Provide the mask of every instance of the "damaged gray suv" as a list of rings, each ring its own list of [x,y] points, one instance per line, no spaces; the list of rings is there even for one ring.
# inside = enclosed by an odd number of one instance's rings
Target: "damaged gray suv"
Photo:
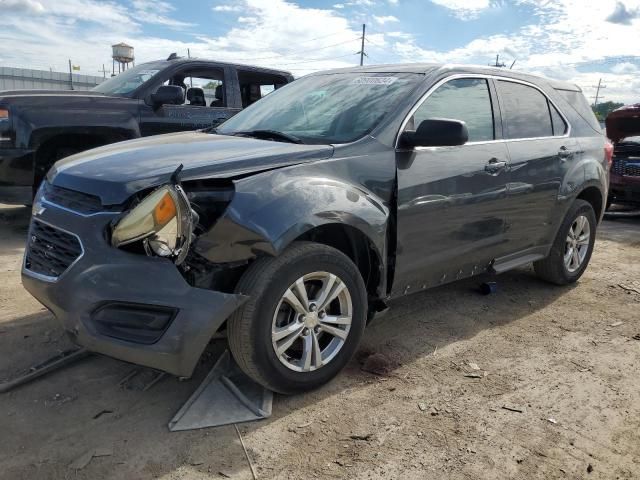
[[[270,94],[213,130],[165,135],[114,144],[63,159],[53,166],[35,199],[23,269],[23,285],[53,313],[76,343],[95,352],[187,377],[191,375],[205,347],[217,331],[226,328],[230,350],[241,369],[259,383],[277,392],[294,393],[317,387],[334,377],[355,353],[367,322],[392,299],[485,272],[500,273],[532,262],[539,277],[561,286],[576,281],[587,268],[607,194],[611,149],[578,86],[503,70],[459,66],[394,65],[322,72],[302,78]]]

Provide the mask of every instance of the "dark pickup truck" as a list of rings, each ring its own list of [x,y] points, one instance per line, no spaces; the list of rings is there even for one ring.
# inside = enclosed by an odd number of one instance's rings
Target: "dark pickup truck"
[[[287,72],[249,66],[229,64],[205,60],[180,58],[173,54],[166,60],[140,64],[102,83],[90,91],[22,90],[0,92],[0,203],[19,204],[30,204],[36,189],[52,165],[59,159],[91,148],[129,139],[158,134],[214,127],[270,92],[292,81],[293,77]]]

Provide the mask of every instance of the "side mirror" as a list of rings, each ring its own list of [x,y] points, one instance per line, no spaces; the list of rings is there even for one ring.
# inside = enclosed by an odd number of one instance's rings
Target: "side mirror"
[[[401,135],[401,145],[407,147],[459,146],[465,144],[468,140],[468,131],[465,123],[458,120],[437,118],[423,120],[415,131],[404,131]]]
[[[175,85],[163,85],[158,88],[156,92],[151,95],[150,99],[154,108],[157,108],[163,105],[180,105],[184,103],[184,91],[182,87]]]

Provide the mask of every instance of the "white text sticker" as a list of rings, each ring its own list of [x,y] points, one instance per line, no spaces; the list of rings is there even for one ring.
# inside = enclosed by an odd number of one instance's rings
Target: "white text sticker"
[[[351,84],[362,85],[385,85],[387,86],[392,84],[399,79],[396,77],[379,77],[357,77],[352,80]]]

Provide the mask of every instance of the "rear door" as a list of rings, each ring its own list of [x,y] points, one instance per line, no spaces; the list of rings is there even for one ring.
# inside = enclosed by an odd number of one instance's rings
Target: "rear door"
[[[508,79],[496,79],[495,83],[498,93],[503,120],[504,134],[510,158],[511,175],[507,187],[508,207],[507,220],[509,253],[535,253],[549,243],[553,226],[558,215],[556,210],[561,183],[566,173],[579,158],[579,146],[576,140],[570,137],[570,127],[564,116],[542,91],[534,85]]]
[[[446,118],[465,121],[469,132],[469,143],[454,147],[423,147],[397,153],[397,176],[398,188],[397,211],[397,252],[393,292],[394,296],[472,275],[487,268],[491,260],[502,253],[505,236],[505,213],[507,209],[506,187],[509,180],[507,146],[500,140],[502,135],[499,113],[491,82],[485,77],[468,77],[448,80],[433,91],[409,118],[406,129],[412,130],[423,120],[430,118]]]

